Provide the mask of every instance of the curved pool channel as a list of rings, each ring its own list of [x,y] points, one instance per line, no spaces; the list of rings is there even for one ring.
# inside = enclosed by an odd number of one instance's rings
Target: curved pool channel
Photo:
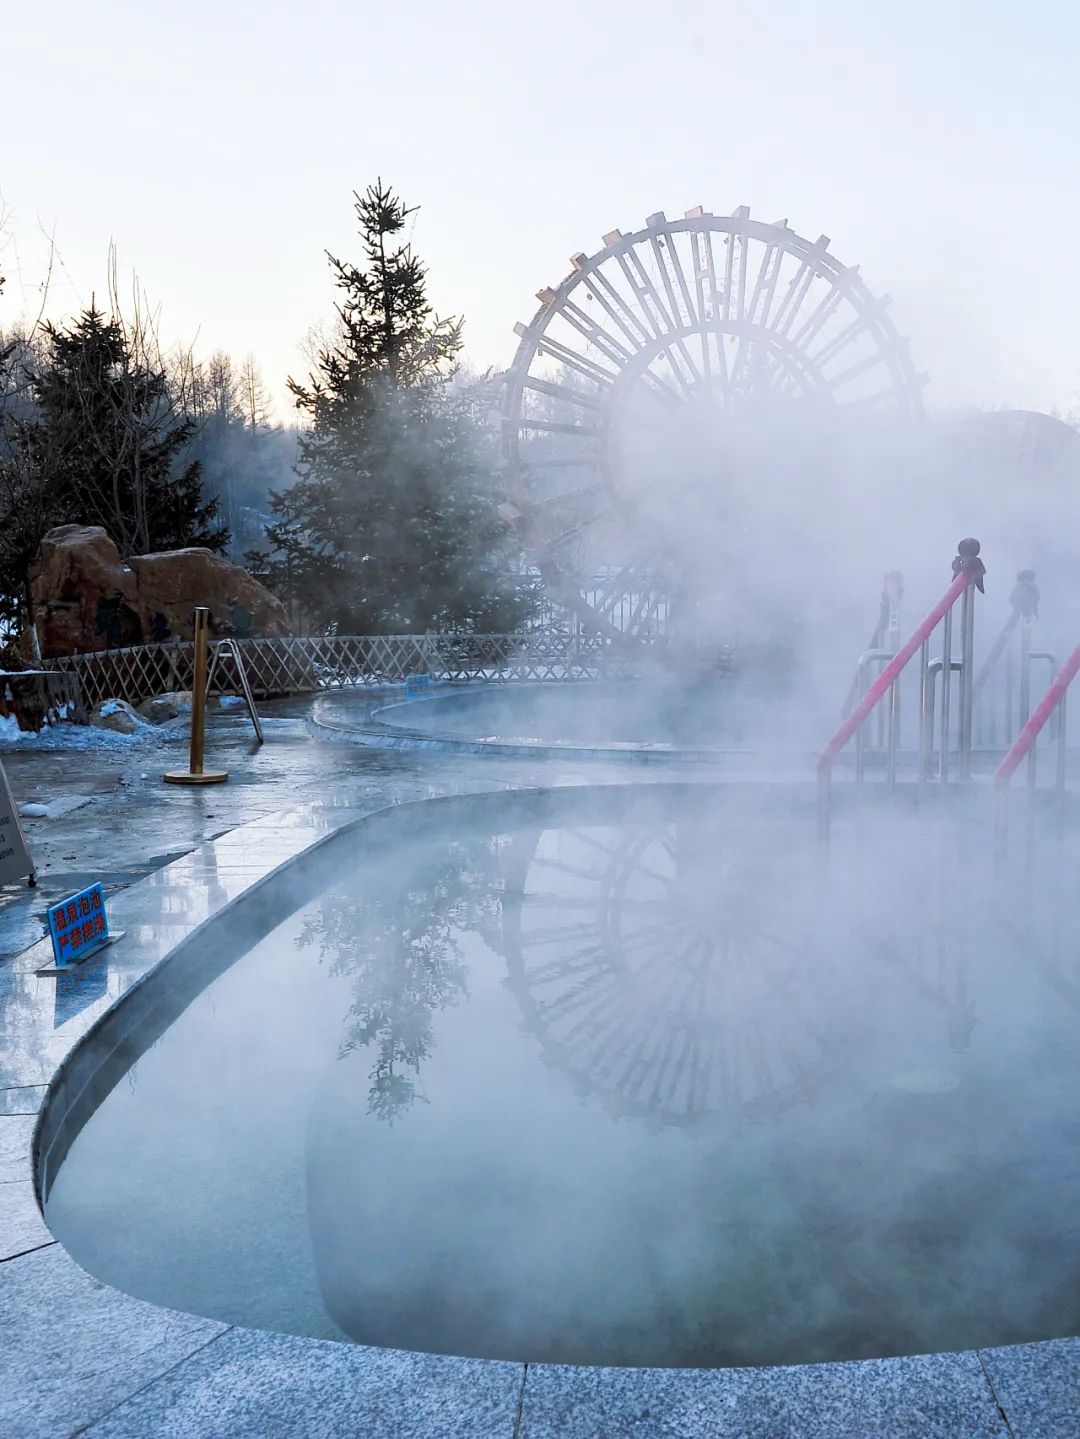
[[[807,788],[617,784],[458,797],[384,810],[335,838],[269,902],[249,903],[199,934],[182,957],[183,986],[151,974],[138,991],[138,1023],[118,1005],[83,1043],[82,1066],[94,1075],[77,1108],[47,1104],[38,1139],[48,1225],[79,1263],[103,1281],[154,1303],[246,1326],[445,1354],[603,1365],[702,1366],[794,1363],[963,1349],[1068,1335],[1080,1328],[1080,992],[1056,956],[1076,953],[1076,921],[1064,900],[1040,918],[1061,940],[1054,951],[993,922],[989,878],[973,864],[965,815],[932,828],[904,810],[839,824],[828,867],[813,846],[813,795]]]
[[[708,748],[719,742],[737,743],[745,739],[748,723],[746,699],[738,697],[733,681],[652,684],[630,679],[560,683],[479,684],[467,686],[437,686],[417,697],[387,704],[375,712],[378,719],[387,724],[443,737],[489,744],[505,743],[558,747],[614,748],[659,745],[668,748]]]
[[[361,694],[324,696],[314,709],[315,727],[337,731],[363,743],[394,749],[520,758],[634,761],[655,764],[713,764],[738,755],[759,758],[767,751],[773,766],[786,755],[797,755],[804,766],[818,736],[812,717],[777,702],[782,694],[781,682],[664,674],[649,679],[582,679],[571,682],[441,682],[406,699],[396,696],[389,703]]]

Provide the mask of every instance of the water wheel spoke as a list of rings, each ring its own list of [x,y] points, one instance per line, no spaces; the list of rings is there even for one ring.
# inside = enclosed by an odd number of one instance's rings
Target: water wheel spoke
[[[548,563],[579,591],[569,610],[583,616],[596,604],[619,617],[621,635],[662,635],[671,621],[670,594],[683,577],[678,548],[657,554],[647,585],[640,576],[628,598],[591,577],[643,541],[652,541],[676,483],[671,461],[697,431],[705,454],[736,411],[763,401],[774,407],[820,405],[854,413],[888,407],[905,418],[918,413],[920,382],[894,325],[856,271],[832,259],[827,235],[810,242],[789,228],[786,220],[763,225],[744,206],[724,217],[696,208],[671,222],[658,211],[636,235],[612,230],[598,255],[574,255],[572,273],[556,287],[539,291],[542,306],[528,326],[518,326],[519,345],[505,390],[500,431],[504,473],[515,506],[526,493],[534,506],[550,499],[544,481],[560,462],[599,473],[607,494],[583,485],[582,503],[595,508],[568,521],[523,526],[523,536],[542,575]],[[723,464],[692,475],[697,492],[716,484],[718,513],[722,513]],[[564,572],[557,560],[573,551],[573,565]],[[548,507],[556,515],[565,499]],[[649,445],[658,459],[647,463]]]

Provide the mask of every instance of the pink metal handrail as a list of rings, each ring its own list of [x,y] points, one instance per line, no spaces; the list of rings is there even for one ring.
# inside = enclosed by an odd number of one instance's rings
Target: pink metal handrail
[[[1067,658],[1042,698],[1007,752],[994,775],[994,785],[1001,789],[1007,786],[1013,774],[1025,756],[1031,752],[1039,734],[1055,710],[1062,701],[1070,684],[1080,670],[1080,644]],[[1064,725],[1059,732],[1059,745],[1064,743]]]
[[[942,598],[922,621],[912,635],[896,653],[864,695],[859,703],[843,721],[818,757],[817,768],[820,775],[828,775],[837,756],[889,690],[901,672],[926,641],[941,620],[950,610],[974,578],[965,571],[960,571]]]

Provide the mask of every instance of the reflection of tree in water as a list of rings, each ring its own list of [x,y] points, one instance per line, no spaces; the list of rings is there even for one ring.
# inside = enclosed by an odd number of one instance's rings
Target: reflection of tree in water
[[[498,916],[497,865],[498,841],[489,839],[451,843],[408,860],[399,878],[377,869],[357,881],[335,887],[324,896],[317,912],[306,921],[297,943],[302,947],[316,943],[332,974],[353,976],[353,997],[339,1055],[373,1049],[367,1112],[390,1124],[418,1100],[426,1101],[420,1080],[421,1067],[432,1048],[433,1016],[466,995],[466,970],[460,955],[459,934],[472,930],[491,932]]]
[[[431,842],[404,854],[394,870],[375,865],[327,894],[301,934],[300,944],[318,944],[333,973],[353,977],[353,996],[340,1054],[372,1051],[368,1112],[391,1123],[424,1096],[420,1073],[433,1045],[434,1017],[468,993],[460,937],[474,931],[507,960],[509,987],[547,1062],[570,1076],[581,1093],[598,1096],[610,1113],[686,1127],[717,1113],[759,1120],[815,1100],[823,1084],[831,1084],[859,1035],[836,1025],[836,1006],[851,983],[833,973],[836,941],[802,837],[767,817],[690,812],[669,823],[521,829],[503,837]],[[929,904],[921,925],[906,918],[896,943],[886,943],[890,905],[881,884],[868,883],[865,894],[844,900],[845,932],[853,926],[868,935],[859,968],[891,972],[914,1000],[945,1015],[953,1048],[965,1048],[973,1020],[965,945],[940,925],[941,904]]]

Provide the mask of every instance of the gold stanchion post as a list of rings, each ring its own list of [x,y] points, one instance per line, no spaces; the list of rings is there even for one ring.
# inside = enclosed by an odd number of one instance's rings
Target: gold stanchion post
[[[204,765],[205,741],[205,714],[208,680],[208,655],[209,611],[208,607],[198,606],[194,612],[194,663],[193,670],[189,767],[187,771],[169,771],[163,777],[165,782],[174,784],[197,785],[220,783],[228,779],[227,770],[205,770]]]

